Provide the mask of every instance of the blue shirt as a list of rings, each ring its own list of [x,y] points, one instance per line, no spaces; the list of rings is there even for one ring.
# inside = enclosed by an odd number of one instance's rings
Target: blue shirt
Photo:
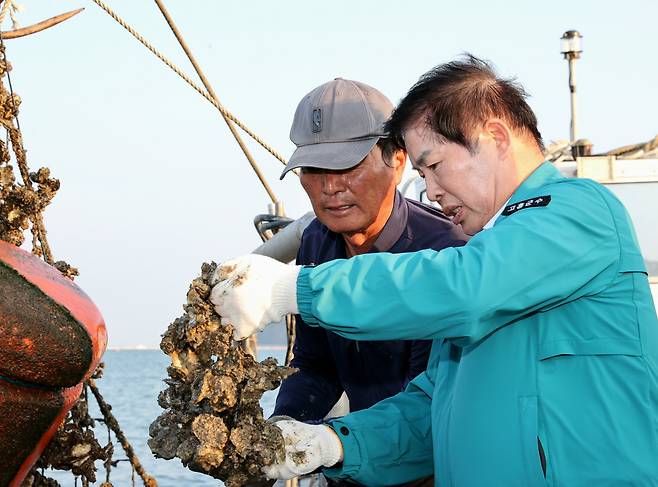
[[[284,381],[277,398],[274,415],[287,415],[299,420],[319,420],[325,417],[344,391],[349,399],[351,412],[366,409],[374,404],[403,390],[412,379],[426,369],[431,344],[430,340],[412,340],[356,341],[320,328],[307,326],[298,314],[292,366],[300,371]],[[395,203],[390,217],[369,252],[403,253],[426,249],[440,250],[447,247],[464,245],[468,237],[438,209],[403,197],[397,192]],[[341,234],[333,233],[316,218],[304,232],[297,258],[297,264],[314,265],[337,259],[347,258],[345,242]]]

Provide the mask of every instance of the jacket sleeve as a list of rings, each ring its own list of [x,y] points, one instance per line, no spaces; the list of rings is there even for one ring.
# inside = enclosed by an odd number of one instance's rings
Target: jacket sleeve
[[[294,348],[294,357],[290,365],[300,370],[282,382],[278,395],[273,415],[285,415],[301,421],[320,420],[324,418],[341,396],[343,390],[339,382],[336,369],[327,338],[325,330],[307,325],[297,315],[296,320],[296,338]]]
[[[396,485],[432,475],[433,471],[433,456],[431,414],[431,400],[434,388],[434,383],[429,372],[425,371],[415,378],[403,392],[384,400],[365,410],[352,413],[329,423],[341,440],[344,452],[344,459],[339,468],[325,469],[324,473],[329,477],[349,480],[364,485]],[[436,369],[438,363],[439,351],[437,346],[436,354],[432,356],[431,362],[436,361],[432,368]]]
[[[493,229],[480,232],[463,247],[445,249],[439,252],[428,250],[405,254],[372,254],[334,261],[312,268],[302,268],[297,281],[297,297],[300,313],[308,324],[321,326],[351,339],[372,340],[449,338],[462,347],[474,343],[501,327],[537,310],[544,310],[604,289],[616,275],[619,262],[619,239],[610,210],[598,187],[584,184],[550,184],[552,199],[548,206],[523,209],[499,220]]]

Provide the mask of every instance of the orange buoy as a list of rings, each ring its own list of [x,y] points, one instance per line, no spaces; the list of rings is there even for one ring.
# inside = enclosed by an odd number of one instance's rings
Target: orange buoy
[[[34,255],[0,240],[0,446],[0,485],[19,486],[50,440],[68,411],[80,395],[83,381],[95,370],[106,348],[107,336],[104,321],[99,311],[87,295],[72,281]]]

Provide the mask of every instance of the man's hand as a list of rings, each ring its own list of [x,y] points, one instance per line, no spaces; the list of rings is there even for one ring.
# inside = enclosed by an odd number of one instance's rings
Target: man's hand
[[[210,298],[222,320],[222,324],[231,324],[234,329],[234,339],[241,340],[273,323],[278,322],[287,314],[297,313],[296,282],[300,267],[287,265],[265,256],[250,254],[245,256],[225,262],[217,268],[213,277],[213,287]]]
[[[327,425],[311,425],[293,420],[280,420],[275,422],[276,426],[280,428],[283,434],[285,447],[285,460],[263,468],[266,478],[286,480],[312,472],[321,466],[330,467],[343,460],[343,449],[339,438],[333,430]]]

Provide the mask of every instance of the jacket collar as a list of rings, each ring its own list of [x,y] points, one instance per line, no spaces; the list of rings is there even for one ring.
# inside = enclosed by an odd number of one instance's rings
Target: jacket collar
[[[501,212],[507,205],[516,203],[535,196],[543,196],[537,194],[537,190],[548,183],[565,178],[555,167],[551,162],[545,161],[527,177],[515,191],[505,205],[501,208]],[[499,214],[495,221],[494,225],[506,218],[505,216]]]
[[[384,252],[389,251],[402,235],[407,225],[408,217],[408,209],[406,201],[396,189],[394,202],[391,214],[384,227],[379,235],[367,253]]]

